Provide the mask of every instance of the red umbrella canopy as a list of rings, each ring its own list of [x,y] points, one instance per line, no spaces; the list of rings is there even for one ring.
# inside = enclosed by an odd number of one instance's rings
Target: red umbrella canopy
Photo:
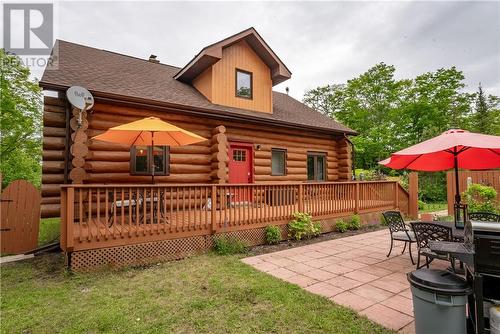
[[[455,168],[455,155],[457,158],[457,167],[463,169],[476,170],[500,168],[500,136],[487,135],[469,132],[465,130],[457,129],[453,129],[445,132],[438,136],[407,148],[392,154],[390,158],[383,160],[378,163],[393,169],[407,169],[421,171],[440,171]]]

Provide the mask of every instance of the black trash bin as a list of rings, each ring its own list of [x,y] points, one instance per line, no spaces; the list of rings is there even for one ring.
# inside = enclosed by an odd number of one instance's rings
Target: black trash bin
[[[423,269],[419,269],[408,274],[407,276],[411,286],[414,310],[416,334],[466,334],[466,309],[467,295],[473,291],[464,279],[448,271],[443,270]]]

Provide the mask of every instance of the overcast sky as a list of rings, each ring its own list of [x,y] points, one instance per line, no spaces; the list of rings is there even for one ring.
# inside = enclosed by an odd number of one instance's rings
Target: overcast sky
[[[57,38],[143,58],[155,53],[161,62],[182,67],[203,47],[252,26],[259,32],[292,72],[292,78],[274,88],[283,92],[288,85],[292,96],[301,100],[305,90],[326,84],[341,83],[362,73],[378,62],[395,65],[398,78],[411,78],[422,73],[444,67],[455,66],[466,74],[467,90],[474,91],[480,81],[488,94],[500,95],[500,2],[251,2],[147,2],[62,2],[58,7]]]

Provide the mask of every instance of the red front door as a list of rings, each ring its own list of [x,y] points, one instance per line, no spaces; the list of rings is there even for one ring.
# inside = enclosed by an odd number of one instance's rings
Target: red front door
[[[235,143],[231,143],[229,149],[229,183],[240,184],[253,183],[253,171],[252,167],[253,155],[253,148],[252,144]],[[251,201],[251,193],[250,189],[246,188],[238,191],[230,195],[234,197],[235,202]]]

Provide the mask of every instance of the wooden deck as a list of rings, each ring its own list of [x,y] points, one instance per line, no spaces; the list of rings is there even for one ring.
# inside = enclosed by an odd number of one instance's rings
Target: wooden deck
[[[133,244],[257,228],[272,225],[286,224],[290,220],[292,213],[298,211],[311,213],[315,219],[325,219],[396,208],[406,211],[408,201],[405,197],[405,193],[396,182],[345,182],[337,183],[256,185],[205,185],[181,186],[107,185],[73,185],[64,187],[62,204],[64,208],[62,218],[61,243],[63,250],[72,251]]]
[[[345,183],[296,184],[276,185],[229,185],[165,186],[96,186],[74,185],[66,187],[63,191],[63,221],[61,235],[63,250],[72,251],[133,244],[257,228],[274,224],[278,225],[288,223],[294,211],[310,212],[315,219],[325,219],[396,208],[407,203],[407,199],[402,196],[398,185],[393,182],[360,183],[350,182]],[[150,205],[153,198],[156,205]],[[116,206],[117,202],[125,205]]]
[[[133,215],[109,215],[108,219],[104,218],[96,218],[86,219],[81,223],[75,222],[73,229],[74,238],[81,242],[104,238],[121,238],[152,234],[168,233],[172,234],[186,232],[206,231],[212,229],[212,216],[209,210],[200,211],[195,210],[164,212],[160,211],[153,213],[149,212],[146,217],[142,216],[138,219]],[[215,231],[223,231],[231,227],[246,225],[256,225],[264,223],[280,223],[287,222],[291,217],[291,213],[298,211],[298,205],[285,205],[278,208],[268,205],[261,207],[255,207],[251,205],[243,205],[239,207],[231,207],[215,211]],[[393,201],[366,201],[366,206],[371,205],[377,210],[384,208],[393,208]],[[341,216],[345,213],[341,210],[326,213],[322,216]],[[359,213],[370,212],[370,209],[364,209]],[[262,216],[262,212],[267,213]]]

